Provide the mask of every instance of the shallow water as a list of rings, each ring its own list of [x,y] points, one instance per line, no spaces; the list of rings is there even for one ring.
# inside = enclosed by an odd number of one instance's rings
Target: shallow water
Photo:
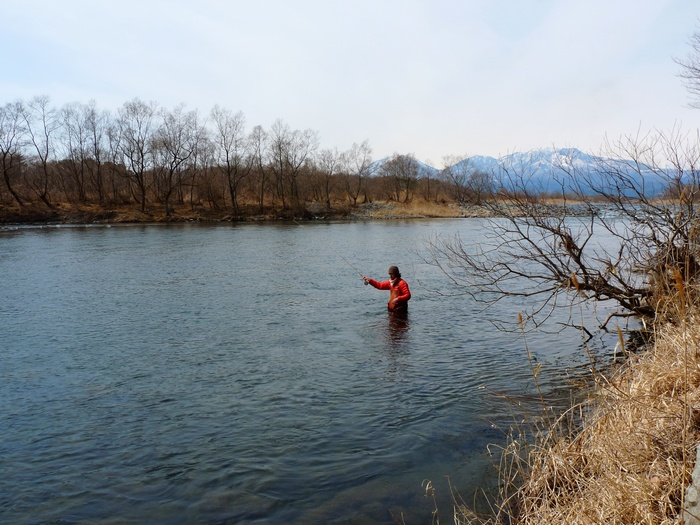
[[[519,306],[510,302],[489,310],[453,289],[438,270],[422,261],[423,241],[435,233],[459,233],[468,242],[479,242],[485,231],[481,220],[396,222],[16,228],[0,230],[0,419],[0,521],[7,523],[393,523],[392,513],[411,523],[429,523],[433,504],[423,496],[422,482],[430,478],[437,488],[441,515],[446,521],[451,515],[448,480],[469,502],[478,487],[492,487],[496,479],[486,446],[505,443],[502,431],[512,419],[513,405],[490,392],[505,392],[529,406],[537,405],[523,338],[497,331],[489,321],[515,319]],[[577,334],[531,335],[527,341],[542,369],[544,390],[559,388],[569,368],[587,362]],[[389,264],[398,264],[413,293],[407,319],[394,319],[386,311],[387,293],[363,286],[356,269],[382,280]]]

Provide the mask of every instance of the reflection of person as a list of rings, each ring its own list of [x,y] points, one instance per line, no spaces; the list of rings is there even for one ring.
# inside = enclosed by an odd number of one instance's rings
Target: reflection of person
[[[398,310],[388,313],[389,318],[388,333],[389,342],[392,347],[397,347],[401,345],[406,337],[409,327],[409,319],[407,310]]]
[[[378,289],[391,291],[388,306],[388,310],[396,312],[403,312],[407,311],[408,300],[412,297],[407,283],[402,278],[397,266],[391,266],[389,269],[389,280],[383,281],[377,281],[363,275],[362,277],[365,282]]]

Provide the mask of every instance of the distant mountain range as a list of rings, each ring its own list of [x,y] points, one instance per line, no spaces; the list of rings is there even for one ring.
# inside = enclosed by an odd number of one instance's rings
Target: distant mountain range
[[[604,179],[602,174],[611,168],[627,175],[640,186],[648,197],[661,193],[666,189],[667,179],[661,176],[658,169],[643,168],[639,171],[632,160],[607,159],[589,154],[575,148],[544,148],[530,151],[512,153],[498,158],[476,155],[461,161],[450,167],[467,177],[476,172],[490,174],[498,185],[512,188],[514,174],[521,182],[526,181],[529,188],[537,191],[550,192],[561,192],[562,186],[567,192],[576,189],[585,193],[591,193],[593,188],[599,189]],[[435,168],[417,160],[419,177],[437,177],[443,170]],[[379,174],[384,163],[391,159],[386,157],[373,163],[372,167],[374,174]],[[606,169],[601,171],[603,165]]]

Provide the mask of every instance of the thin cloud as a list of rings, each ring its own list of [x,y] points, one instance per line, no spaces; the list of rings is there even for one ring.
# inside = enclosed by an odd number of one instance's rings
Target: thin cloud
[[[55,104],[94,100],[101,108],[114,110],[134,96],[170,107],[182,103],[207,115],[214,103],[245,114],[249,125],[269,126],[280,117],[293,128],[318,130],[324,147],[347,148],[368,138],[378,158],[400,151],[437,164],[444,155],[465,153],[490,155],[557,144],[595,151],[607,135],[634,133],[639,126],[665,128],[680,121],[690,127],[697,125],[699,113],[687,109],[688,97],[678,77],[674,59],[689,53],[688,38],[699,26],[700,7],[690,0],[553,1],[533,0],[518,2],[495,1],[341,0],[261,0],[257,2],[204,0],[127,0],[117,3],[82,0],[5,0],[3,7],[4,29],[0,36],[0,47],[12,50],[0,79],[0,103],[46,93]]]

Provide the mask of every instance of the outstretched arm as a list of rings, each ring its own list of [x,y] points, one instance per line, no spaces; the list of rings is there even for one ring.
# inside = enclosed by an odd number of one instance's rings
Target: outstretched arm
[[[387,290],[391,289],[390,285],[390,281],[377,281],[373,279],[367,277],[363,275],[362,277],[365,282],[369,284],[378,289]]]

